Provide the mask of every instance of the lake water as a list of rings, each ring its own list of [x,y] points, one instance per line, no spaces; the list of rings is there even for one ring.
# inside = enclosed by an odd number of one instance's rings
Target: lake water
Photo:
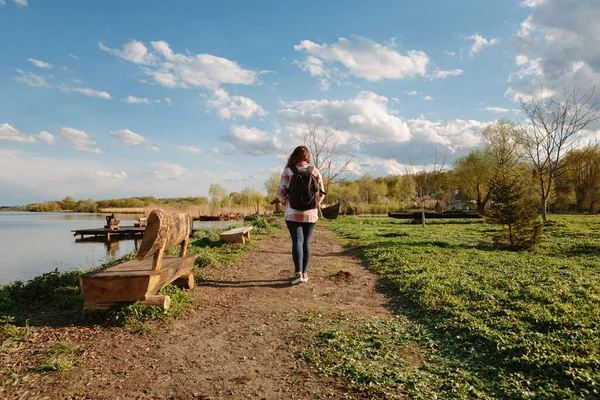
[[[77,269],[87,269],[99,266],[112,258],[118,258],[136,249],[133,240],[114,241],[110,243],[100,242],[76,242],[71,230],[102,227],[106,222],[104,214],[78,213],[58,213],[0,212],[0,286],[16,280],[26,281],[56,268],[60,270]],[[204,222],[194,221],[194,228],[211,227],[223,227],[236,223],[225,221]],[[137,221],[138,215],[128,214],[118,215],[114,216],[121,221],[121,225],[130,226]]]

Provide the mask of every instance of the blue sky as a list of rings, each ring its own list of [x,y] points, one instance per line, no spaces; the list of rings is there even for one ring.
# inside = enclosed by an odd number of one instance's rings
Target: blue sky
[[[140,195],[166,197],[207,195],[209,184],[219,182],[230,192],[252,187],[260,190],[269,174],[282,168],[286,155],[298,144],[308,119],[338,126],[337,140],[341,151],[360,155],[351,166],[355,177],[367,173],[377,176],[404,172],[403,165],[431,163],[435,151],[446,154],[447,164],[481,144],[479,133],[484,125],[499,118],[518,119],[518,97],[544,85],[545,95],[570,84],[590,85],[600,81],[600,7],[596,0],[486,0],[297,2],[267,1],[152,1],[0,0],[0,187],[0,204],[13,205],[66,197],[101,199]]]

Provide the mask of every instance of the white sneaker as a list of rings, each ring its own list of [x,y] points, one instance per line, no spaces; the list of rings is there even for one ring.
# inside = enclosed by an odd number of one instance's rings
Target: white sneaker
[[[294,277],[291,282],[292,285],[296,285],[305,281],[303,279],[302,273],[296,273],[294,276]]]
[[[307,281],[308,283],[308,276],[307,272],[305,275],[303,272],[302,277],[302,282],[306,283]]]

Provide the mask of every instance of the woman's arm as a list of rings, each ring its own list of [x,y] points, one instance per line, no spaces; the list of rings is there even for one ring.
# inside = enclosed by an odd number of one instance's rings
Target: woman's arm
[[[277,188],[277,196],[279,200],[282,204],[286,204],[287,203],[288,193],[288,189],[290,178],[290,176],[286,173],[287,167],[283,172],[280,179],[280,182]]]
[[[324,182],[322,177],[320,173],[317,168],[317,178],[319,186],[319,205],[324,199],[325,195]]]

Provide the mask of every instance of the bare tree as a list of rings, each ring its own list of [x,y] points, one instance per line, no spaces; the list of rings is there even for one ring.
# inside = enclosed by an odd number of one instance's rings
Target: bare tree
[[[436,151],[433,164],[429,169],[428,165],[424,165],[422,170],[416,171],[411,162],[410,167],[405,165],[406,176],[408,176],[416,190],[416,196],[411,193],[410,198],[420,206],[421,212],[421,223],[423,228],[425,228],[426,221],[425,216],[425,203],[430,197],[439,187],[445,162],[445,154],[441,155]]]
[[[337,126],[330,121],[323,125],[318,121],[314,119],[307,119],[305,124],[306,126],[306,132],[302,138],[302,144],[308,148],[311,154],[314,166],[320,171],[324,181],[325,192],[329,192],[329,185],[337,179],[341,177],[347,172],[350,165],[357,157],[356,153],[344,155],[342,160],[339,149],[338,130]]]
[[[579,89],[575,87],[571,90],[563,89],[561,97],[552,96],[546,99],[541,96],[532,96],[526,99],[521,99],[520,103],[525,119],[519,132],[518,142],[523,152],[522,158],[532,165],[535,176],[535,182],[531,183],[528,179],[524,179],[528,186],[541,197],[541,212],[543,221],[547,223],[547,203],[552,191],[555,180],[568,170],[568,164],[561,162],[566,154],[573,149],[579,147],[584,130],[599,120],[600,116],[597,107],[597,100],[593,99],[595,87],[590,94],[580,94]],[[582,157],[586,157],[584,152]]]

